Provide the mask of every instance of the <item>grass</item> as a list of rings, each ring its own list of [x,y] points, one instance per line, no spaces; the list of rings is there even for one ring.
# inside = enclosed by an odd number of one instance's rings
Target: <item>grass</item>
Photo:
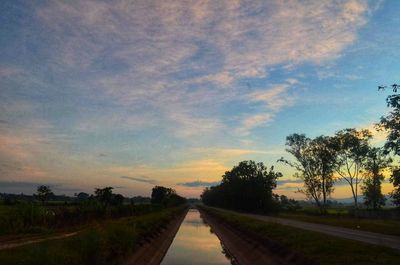
[[[237,228],[250,234],[257,235],[259,238],[268,239],[284,247],[292,250],[322,265],[326,264],[333,265],[351,264],[354,265],[395,265],[399,264],[400,256],[400,252],[392,249],[334,237],[314,232],[291,227],[269,222],[262,221],[247,217],[231,213],[224,212],[214,209],[204,208],[210,213]]]
[[[30,265],[42,264],[57,265],[94,264],[100,265],[107,264],[121,264],[125,257],[134,251],[142,241],[153,236],[164,226],[178,214],[184,210],[185,206],[170,208],[147,214],[140,216],[128,217],[117,220],[109,220],[99,224],[73,237],[60,240],[53,240],[12,249],[0,251],[0,264],[15,265],[19,264]]]
[[[322,224],[335,226],[353,229],[356,229],[384,234],[400,236],[400,230],[398,229],[400,226],[400,221],[396,220],[370,219],[361,218],[357,218],[346,215],[335,214],[329,213],[325,216],[319,216],[309,215],[302,213],[280,213],[277,217],[287,218],[306,222]]]
[[[98,203],[88,202],[73,206],[67,205],[56,206],[52,205],[43,206],[36,203],[21,203],[9,206],[5,205],[0,205],[0,236],[9,236],[23,234],[37,234],[50,233],[62,229],[67,229],[71,227],[76,227],[91,223],[96,220],[117,218],[129,216],[145,214],[154,211],[159,211],[162,207],[157,205],[125,205],[104,207]]]

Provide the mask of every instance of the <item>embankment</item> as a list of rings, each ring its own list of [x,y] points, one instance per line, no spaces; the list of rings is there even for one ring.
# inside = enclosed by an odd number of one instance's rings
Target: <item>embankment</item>
[[[142,243],[140,247],[124,262],[124,265],[159,265],[164,257],[170,246],[179,228],[187,213],[188,208],[179,215],[161,230],[159,234],[151,239],[148,240]]]
[[[279,265],[283,264],[287,265],[291,264],[300,265],[311,265],[315,263],[298,254],[271,241],[257,236],[257,234],[252,234],[232,226],[230,223],[214,214],[206,208],[198,207],[199,210],[203,218],[210,226],[215,234],[216,234],[223,244],[225,248],[234,259],[235,262],[241,265],[249,264],[256,265]]]

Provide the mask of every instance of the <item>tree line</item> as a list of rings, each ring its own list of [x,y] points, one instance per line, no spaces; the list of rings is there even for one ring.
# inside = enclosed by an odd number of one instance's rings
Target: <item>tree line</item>
[[[90,202],[106,208],[109,206],[119,206],[125,204],[130,204],[132,205],[136,203],[143,204],[158,204],[169,207],[172,206],[176,206],[187,202],[186,198],[179,195],[171,188],[160,186],[153,187],[151,197],[135,196],[130,198],[113,192],[114,187],[95,188],[93,194],[89,194],[84,192],[75,193],[74,198],[63,195],[62,196],[56,195],[54,193],[49,185],[38,185],[36,191],[32,196],[27,195],[5,194],[0,194],[0,199],[2,199],[4,204],[11,205],[17,204],[18,201],[25,202],[29,202],[38,201],[43,206],[54,200],[58,201],[59,203],[70,204],[81,204]]]

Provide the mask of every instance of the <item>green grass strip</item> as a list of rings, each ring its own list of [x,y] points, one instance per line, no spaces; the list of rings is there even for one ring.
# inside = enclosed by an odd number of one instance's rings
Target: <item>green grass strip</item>
[[[208,208],[205,208],[208,212],[225,221],[237,228],[250,233],[254,233],[262,238],[266,238],[280,245],[296,252],[322,265],[341,265],[345,264],[358,265],[398,265],[400,260],[400,252],[389,248],[338,238],[331,236],[314,232],[291,227],[271,222],[260,221],[252,218]]]

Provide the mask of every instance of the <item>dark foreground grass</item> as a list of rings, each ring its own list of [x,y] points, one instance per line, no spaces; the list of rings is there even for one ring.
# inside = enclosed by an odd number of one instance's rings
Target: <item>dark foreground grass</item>
[[[355,241],[338,238],[310,231],[295,228],[274,223],[257,220],[252,218],[239,215],[220,211],[215,209],[205,208],[209,213],[239,229],[250,234],[256,235],[261,238],[266,238],[286,248],[294,251],[322,265],[341,265],[345,264],[358,265],[398,265],[400,261],[400,252],[389,248],[366,244]]]
[[[30,234],[35,235],[55,232],[61,229],[68,229],[72,227],[79,228],[79,226],[90,224],[92,221],[108,219],[113,219],[130,216],[135,216],[161,210],[162,206],[149,204],[137,205],[131,205],[105,206],[95,201],[87,201],[76,205],[43,205],[31,202],[24,202],[14,205],[0,205],[0,236],[14,236]]]
[[[99,265],[106,264],[121,264],[123,260],[137,248],[141,242],[154,236],[163,227],[177,215],[183,212],[186,206],[166,209],[160,211],[140,216],[123,218],[118,220],[111,220],[104,222],[73,237],[60,240],[54,240],[12,249],[0,251],[0,264],[14,265],[18,264],[31,265],[54,265],[95,264]]]
[[[280,213],[277,217],[287,218],[301,221],[329,225],[336,226],[353,229],[356,229],[384,234],[400,236],[400,221],[396,220],[371,219],[359,218],[343,215],[344,216],[336,215],[316,216],[303,214],[289,213]]]

